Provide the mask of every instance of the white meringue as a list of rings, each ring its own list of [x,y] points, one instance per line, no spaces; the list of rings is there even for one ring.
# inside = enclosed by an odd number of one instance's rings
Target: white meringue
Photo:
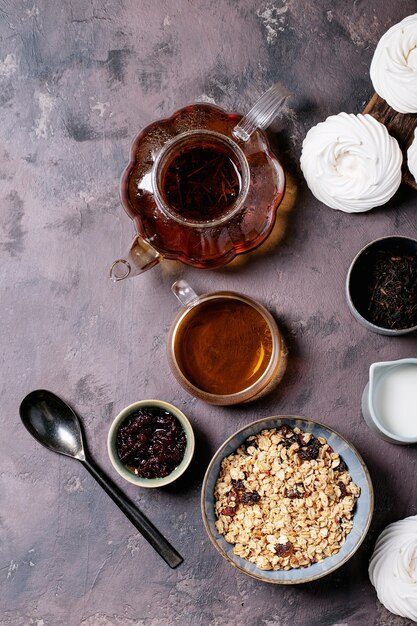
[[[417,622],[417,516],[412,516],[391,524],[382,532],[377,541],[374,552],[370,560],[369,571],[370,579],[376,590],[379,601],[390,611],[395,614]]]
[[[330,207],[346,212],[363,212],[386,203],[395,193],[401,182],[402,153],[395,138],[391,137],[385,127],[370,115],[340,113],[326,119],[309,130],[303,142],[300,164],[310,190],[318,199]]]
[[[409,147],[407,151],[407,162],[408,168],[417,183],[417,127],[414,132],[414,137],[413,141]]]
[[[373,56],[370,68],[370,76],[375,90],[392,108],[401,113],[417,113],[417,14],[413,14],[391,27],[380,39]]]

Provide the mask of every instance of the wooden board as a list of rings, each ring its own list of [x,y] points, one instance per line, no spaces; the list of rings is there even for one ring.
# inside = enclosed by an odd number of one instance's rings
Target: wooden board
[[[417,184],[414,178],[410,172],[407,165],[407,150],[414,138],[414,131],[417,125],[417,114],[402,114],[397,112],[385,102],[386,101],[375,93],[366,106],[363,113],[372,115],[376,119],[385,125],[390,135],[396,138],[403,153],[403,159],[402,176],[403,182],[417,190]]]

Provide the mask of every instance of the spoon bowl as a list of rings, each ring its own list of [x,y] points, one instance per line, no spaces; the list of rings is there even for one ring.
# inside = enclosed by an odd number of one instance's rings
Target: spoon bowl
[[[85,457],[81,426],[78,418],[70,406],[53,393],[45,390],[35,390],[25,397],[20,406],[20,416],[23,423],[32,436],[43,445],[52,451],[84,461]]]

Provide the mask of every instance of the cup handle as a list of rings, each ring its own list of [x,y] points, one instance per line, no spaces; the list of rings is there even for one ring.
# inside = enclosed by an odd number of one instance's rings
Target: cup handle
[[[113,282],[117,282],[126,278],[135,276],[144,272],[156,265],[160,261],[161,256],[154,247],[138,235],[134,239],[124,258],[120,258],[113,262],[110,268],[109,273],[110,278]]]
[[[171,290],[184,307],[190,307],[198,298],[198,296],[187,282],[187,281],[181,279],[172,284]]]

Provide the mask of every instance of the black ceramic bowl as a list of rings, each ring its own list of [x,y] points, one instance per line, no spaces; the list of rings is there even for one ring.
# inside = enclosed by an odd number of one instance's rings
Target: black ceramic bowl
[[[350,311],[359,322],[371,331],[381,334],[395,336],[417,331],[417,325],[406,328],[393,329],[376,325],[371,321],[369,313],[370,293],[369,286],[372,280],[372,272],[376,259],[382,252],[394,256],[404,255],[417,257],[417,239],[402,236],[388,236],[376,240],[370,243],[361,250],[353,260],[348,272],[346,282],[346,296]]]

